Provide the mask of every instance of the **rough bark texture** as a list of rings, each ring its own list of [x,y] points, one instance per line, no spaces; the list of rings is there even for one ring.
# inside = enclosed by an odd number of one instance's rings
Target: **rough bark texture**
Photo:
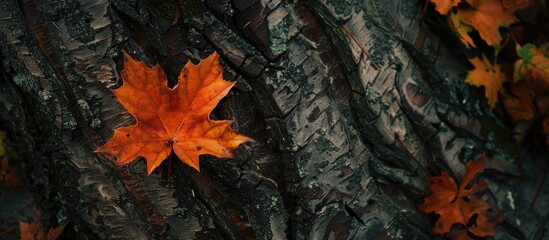
[[[463,174],[465,161],[485,152],[489,155],[487,180],[491,187],[483,197],[495,208],[506,211],[505,221],[495,239],[548,239],[549,221],[548,188],[543,188],[527,218],[523,217],[533,199],[546,165],[546,152],[533,151],[529,146],[515,144],[501,110],[490,111],[478,90],[463,83],[467,67],[459,49],[448,43],[455,40],[452,35],[436,35],[423,20],[419,2],[406,0],[324,0],[320,1],[242,0],[116,1],[98,0],[5,0],[0,6],[0,49],[3,60],[0,88],[0,127],[7,130],[25,161],[25,174],[48,221],[68,224],[64,235],[81,239],[109,238],[128,239],[430,239],[434,217],[419,212],[418,206],[429,193],[425,172],[406,154],[407,148],[420,163],[434,173],[446,170],[458,179]],[[214,118],[235,120],[234,128],[256,140],[239,148],[234,159],[201,158],[201,174],[175,160],[170,178],[166,176],[167,162],[148,177],[143,159],[120,168],[92,151],[112,137],[114,128],[134,123],[133,119],[117,101],[109,89],[120,87],[121,49],[151,65],[161,64],[173,86],[180,70],[188,60],[197,61],[215,51],[221,52],[227,80],[239,82],[214,112]],[[342,26],[346,26],[371,57],[364,54]],[[176,14],[182,15],[177,24],[171,25]],[[401,138],[406,150],[396,140]]]

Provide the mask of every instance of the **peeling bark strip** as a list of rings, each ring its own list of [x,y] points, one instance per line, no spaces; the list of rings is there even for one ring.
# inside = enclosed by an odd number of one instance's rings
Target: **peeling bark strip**
[[[37,188],[38,202],[48,207],[46,219],[68,224],[63,234],[68,238],[175,239],[430,239],[432,230],[431,219],[417,210],[428,191],[423,174],[417,171],[419,164],[434,172],[449,171],[454,177],[463,175],[465,161],[482,152],[488,152],[487,168],[490,191],[483,198],[493,206],[506,210],[506,222],[495,238],[540,239],[548,230],[546,211],[549,203],[537,201],[526,219],[522,217],[529,204],[547,161],[532,161],[545,156],[512,143],[511,132],[495,115],[479,109],[463,81],[466,68],[450,53],[459,51],[445,44],[447,36],[436,36],[424,21],[416,1],[400,0],[239,1],[183,0],[177,2],[140,1],[46,0],[8,0],[0,6],[0,53],[4,60],[0,83],[0,127],[6,129],[23,157],[29,185]],[[166,180],[157,173],[167,171],[166,163],[159,172],[147,177],[145,163],[139,160],[122,170],[91,152],[112,136],[114,128],[133,124],[134,120],[116,100],[108,88],[122,85],[117,73],[122,69],[120,52],[122,48],[149,65],[160,64],[166,72],[170,86],[177,84],[177,76],[187,59],[196,62],[215,51],[221,53],[225,79],[237,81],[235,87],[213,112],[212,119],[235,119],[233,125],[258,143],[240,146],[231,161],[202,156],[200,175],[174,161],[172,176]],[[549,198],[549,189],[541,189],[538,199]],[[94,131],[88,134],[84,129],[89,126]]]

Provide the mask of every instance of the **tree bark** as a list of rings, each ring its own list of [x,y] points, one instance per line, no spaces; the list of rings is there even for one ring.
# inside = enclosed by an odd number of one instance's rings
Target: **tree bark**
[[[63,236],[82,239],[110,238],[137,239],[430,239],[435,217],[419,212],[418,206],[429,193],[424,167],[433,174],[448,170],[457,180],[464,172],[464,163],[482,153],[488,156],[486,179],[490,188],[483,196],[496,210],[506,210],[505,221],[498,229],[496,239],[541,239],[549,231],[548,188],[542,188],[533,207],[529,210],[548,163],[546,150],[536,150],[527,144],[516,144],[501,108],[490,112],[481,92],[463,82],[467,69],[465,56],[453,36],[445,32],[437,33],[423,19],[419,2],[402,0],[324,0],[320,1],[242,0],[116,1],[98,0],[6,0],[0,7],[0,49],[3,61],[0,89],[0,128],[6,129],[24,161],[24,173],[47,220],[67,225]],[[177,85],[177,76],[187,61],[197,62],[214,51],[221,53],[225,80],[238,81],[236,86],[214,111],[211,118],[235,120],[233,128],[257,141],[240,146],[233,160],[202,156],[200,173],[174,159],[168,175],[168,160],[148,177],[143,158],[125,166],[117,166],[93,151],[113,136],[113,129],[136,123],[110,91],[121,85],[122,50],[150,65],[159,64],[165,71],[171,86]]]

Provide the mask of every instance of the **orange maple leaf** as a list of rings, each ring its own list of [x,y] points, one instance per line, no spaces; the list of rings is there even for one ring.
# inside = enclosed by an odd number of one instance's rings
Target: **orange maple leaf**
[[[20,230],[20,236],[21,240],[32,240],[36,239],[41,240],[52,240],[57,239],[64,229],[65,225],[61,225],[56,228],[50,228],[46,235],[46,233],[43,229],[39,228],[38,224],[37,223],[33,223],[19,222]]]
[[[502,73],[500,65],[493,66],[484,54],[482,59],[475,57],[469,60],[475,67],[475,69],[468,72],[467,78],[464,80],[468,83],[474,85],[478,87],[483,86],[485,87],[485,94],[489,104],[490,108],[494,108],[497,102],[498,98],[498,93],[506,79],[505,75]]]
[[[435,4],[435,8],[440,14],[445,15],[451,10],[451,8],[456,6],[462,1],[460,0],[431,0],[430,2],[434,3]]]
[[[112,91],[122,104],[137,120],[137,124],[116,129],[113,137],[109,142],[98,148],[95,152],[102,152],[117,156],[117,164],[124,164],[134,161],[139,155],[147,160],[148,175],[156,168],[174,151],[181,161],[199,171],[199,155],[208,154],[223,158],[233,158],[232,152],[241,144],[253,140],[230,129],[231,120],[215,121],[209,120],[209,115],[221,99],[226,96],[235,83],[224,81],[222,77],[222,69],[219,63],[219,55],[215,52],[196,66],[189,61],[180,73],[178,85],[172,89],[167,86],[168,82],[164,72],[158,64],[152,68],[147,67],[144,63],[137,61],[124,52],[124,69],[121,73],[123,84],[120,88]]]
[[[425,198],[424,202],[420,207],[421,211],[427,213],[434,212],[440,216],[433,231],[437,234],[443,234],[448,233],[454,224],[461,224],[466,226],[471,217],[476,214],[481,215],[485,215],[490,206],[475,195],[476,193],[486,188],[487,184],[481,180],[474,182],[474,177],[479,173],[484,170],[484,156],[482,156],[476,161],[469,161],[466,166],[467,172],[464,174],[462,183],[459,187],[453,178],[451,178],[447,172],[442,172],[441,176],[432,176],[428,177],[428,181],[432,194]]]
[[[513,14],[513,12],[505,10],[500,0],[475,0],[477,1],[467,0],[473,7],[469,9],[459,9],[458,12],[459,17],[462,22],[473,27],[478,31],[481,38],[489,45],[499,47],[502,38],[499,32],[499,27],[506,27],[515,21]]]

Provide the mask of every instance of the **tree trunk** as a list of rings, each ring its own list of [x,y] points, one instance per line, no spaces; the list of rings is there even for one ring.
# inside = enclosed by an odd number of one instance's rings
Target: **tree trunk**
[[[320,1],[196,0],[163,1],[51,0],[5,0],[0,7],[0,50],[4,60],[0,80],[0,128],[7,130],[24,162],[24,174],[47,221],[68,224],[62,236],[81,239],[109,238],[138,239],[430,239],[435,217],[419,212],[418,206],[429,193],[424,167],[433,173],[448,171],[457,179],[464,173],[464,163],[482,153],[487,153],[489,191],[483,196],[496,210],[506,210],[505,221],[498,229],[497,239],[540,239],[549,230],[548,189],[542,188],[533,207],[529,210],[547,165],[547,151],[534,151],[526,144],[516,144],[501,109],[489,110],[481,92],[463,82],[467,68],[465,58],[452,34],[444,32],[435,34],[423,19],[419,2],[403,0],[326,0]],[[240,146],[234,158],[225,160],[202,155],[200,173],[174,159],[169,175],[168,160],[148,177],[143,158],[125,166],[117,166],[93,151],[113,136],[113,129],[136,123],[110,91],[121,86],[122,50],[150,65],[158,64],[165,70],[171,86],[176,85],[179,72],[188,60],[196,62],[215,51],[221,53],[225,80],[238,81],[236,86],[214,111],[212,118],[235,120],[233,128],[257,141]]]

